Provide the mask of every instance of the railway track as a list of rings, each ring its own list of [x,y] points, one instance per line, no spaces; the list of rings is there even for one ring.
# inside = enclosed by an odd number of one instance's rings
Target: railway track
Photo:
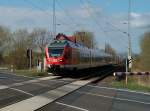
[[[4,95],[9,97],[3,97],[1,101],[0,102],[0,111],[23,111],[32,111],[38,109],[43,106],[49,103],[54,101],[59,98],[65,96],[65,95],[74,91],[92,82],[97,81],[103,78],[103,76],[98,76],[98,74],[94,73],[93,74],[86,76],[77,78],[75,77],[69,78],[71,77],[61,76],[51,76],[43,78],[33,79],[30,80],[17,83],[14,83],[10,85],[1,85],[0,88],[0,95],[1,97],[1,93],[6,93],[6,95]],[[106,69],[102,71],[99,71],[99,75],[101,73],[108,75],[105,73],[109,71],[112,69]],[[7,92],[10,92],[10,94],[7,94]]]

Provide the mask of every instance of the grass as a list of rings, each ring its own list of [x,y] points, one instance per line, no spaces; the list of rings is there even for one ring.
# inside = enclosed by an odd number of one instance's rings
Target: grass
[[[19,75],[22,75],[32,77],[43,77],[48,76],[48,73],[46,72],[38,72],[35,70],[16,70],[13,72]]]
[[[111,86],[117,88],[125,89],[137,91],[145,92],[149,92],[150,94],[150,78],[144,77],[143,77],[132,76],[128,77],[128,82],[126,86],[125,80],[120,81],[116,81],[112,82]]]

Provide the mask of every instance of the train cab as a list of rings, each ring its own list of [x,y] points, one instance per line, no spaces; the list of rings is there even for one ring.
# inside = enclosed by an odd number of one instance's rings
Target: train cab
[[[64,48],[48,48],[49,60],[51,63],[55,65],[56,63],[56,65],[59,64],[61,63],[59,62],[63,62],[63,58]]]
[[[56,69],[60,68],[63,68],[65,64],[69,64],[70,60],[69,59],[69,52],[70,54],[69,50],[69,46],[68,48],[67,43],[66,41],[58,41],[56,40],[47,47],[45,53],[46,51],[46,61],[47,63],[45,64],[49,65],[47,67],[52,69],[55,68],[53,69],[58,68]]]

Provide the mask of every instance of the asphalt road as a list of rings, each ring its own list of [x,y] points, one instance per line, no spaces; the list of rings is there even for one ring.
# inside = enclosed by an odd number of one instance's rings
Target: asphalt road
[[[31,78],[20,76],[14,75],[12,74],[0,73],[0,108],[2,108],[4,107],[15,103],[21,101],[35,96],[46,92],[50,90],[54,89],[70,82],[74,80],[73,79],[67,80],[69,79],[60,79],[62,80],[56,79],[50,79],[48,78],[39,80],[41,79],[37,78]]]
[[[118,90],[106,87],[96,86],[90,85],[88,85],[84,87],[62,98],[39,109],[36,111],[150,111],[150,95],[147,95],[134,92],[130,92],[122,90]]]
[[[44,106],[37,110],[38,111],[135,111],[150,111],[150,95],[134,92],[123,90],[119,90],[111,88],[106,87],[105,85],[97,84],[89,84],[61,98],[54,102],[50,103],[45,106]],[[26,99],[34,97],[40,94],[42,94],[48,91],[59,87],[74,81],[74,79],[69,78],[51,79],[47,78],[43,79],[37,79],[20,76],[10,74],[6,74],[0,73],[0,108],[3,108]]]
[[[12,74],[4,73],[0,72],[0,85],[7,85],[19,82],[21,82],[33,79],[34,78],[28,77],[19,76]]]

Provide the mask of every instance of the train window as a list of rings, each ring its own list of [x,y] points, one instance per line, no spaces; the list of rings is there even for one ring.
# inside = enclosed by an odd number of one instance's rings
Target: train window
[[[50,58],[51,57],[57,57],[62,55],[63,51],[63,49],[57,49],[53,48],[55,49],[49,48],[48,50]]]

